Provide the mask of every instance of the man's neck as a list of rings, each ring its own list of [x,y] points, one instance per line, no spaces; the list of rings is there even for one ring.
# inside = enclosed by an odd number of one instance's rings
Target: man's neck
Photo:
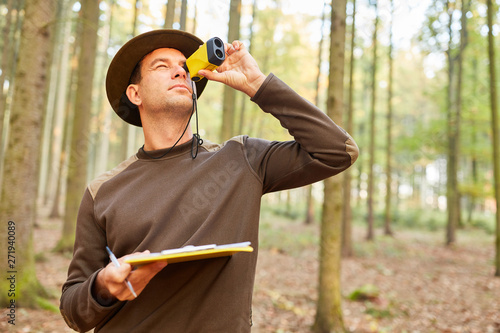
[[[176,144],[179,145],[185,143],[192,139],[193,135],[191,127],[188,123],[189,119],[180,119],[177,121],[173,121],[173,119],[164,119],[153,121],[147,121],[143,122],[143,129],[145,141],[144,148],[147,151],[169,148]]]

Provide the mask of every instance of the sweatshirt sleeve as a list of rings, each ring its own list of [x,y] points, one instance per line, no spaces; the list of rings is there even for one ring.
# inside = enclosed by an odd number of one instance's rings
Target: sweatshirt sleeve
[[[60,302],[60,310],[62,315],[68,326],[77,331],[81,332],[85,332],[92,329],[114,313],[121,306],[123,302],[116,302],[110,306],[102,306],[97,300],[101,295],[92,296],[92,286],[98,273],[103,267],[107,265],[109,260],[105,251],[106,241],[105,233],[95,220],[93,206],[93,199],[88,189],[87,189],[82,200],[78,214],[73,258],[69,267],[67,281],[63,284]],[[102,299],[101,303],[105,304],[107,300]]]
[[[337,125],[323,112],[311,103],[300,96],[287,85],[271,73],[256,94],[252,99],[264,112],[269,113],[279,120],[282,126],[294,137],[294,141],[274,142],[258,139],[247,138],[245,145],[249,162],[254,170],[261,178],[263,182],[263,193],[303,186],[329,177],[338,174],[353,164],[358,156],[358,147],[352,138],[347,132]]]

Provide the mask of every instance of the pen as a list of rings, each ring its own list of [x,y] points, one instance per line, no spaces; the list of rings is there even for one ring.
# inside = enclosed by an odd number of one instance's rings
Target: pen
[[[106,248],[106,249],[109,255],[111,261],[116,267],[120,267],[120,263],[118,261],[116,257],[107,245]],[[125,278],[125,283],[128,287],[134,296],[134,297],[138,297],[137,296],[130,282],[126,279]]]

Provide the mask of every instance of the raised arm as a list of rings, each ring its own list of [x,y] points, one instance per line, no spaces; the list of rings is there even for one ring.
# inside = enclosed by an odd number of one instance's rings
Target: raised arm
[[[279,120],[282,126],[287,129],[294,140],[283,142],[271,142],[263,140],[250,138],[246,140],[246,148],[249,161],[255,171],[259,174],[263,181],[264,193],[301,186],[324,179],[342,172],[355,162],[359,153],[357,145],[349,134],[335,123],[323,112],[307,100],[300,96],[287,85],[272,74],[270,74],[252,99],[263,111],[272,115]]]

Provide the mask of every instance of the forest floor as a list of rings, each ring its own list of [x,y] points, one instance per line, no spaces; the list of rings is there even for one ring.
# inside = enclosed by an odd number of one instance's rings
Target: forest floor
[[[444,233],[415,230],[398,230],[393,238],[382,236],[379,231],[374,242],[363,241],[364,229],[357,227],[354,232],[355,256],[342,260],[342,304],[345,327],[350,332],[470,332],[500,333],[500,278],[493,278],[494,237],[479,230],[459,230],[457,244],[452,247],[443,246]],[[253,333],[274,332],[309,332],[315,316],[316,287],[318,278],[318,225],[305,225],[298,221],[293,221],[267,216],[261,224],[261,247],[259,254],[253,304]],[[37,276],[54,298],[48,300],[57,308],[62,284],[65,280],[70,257],[51,252],[59,236],[60,220],[40,219],[34,235],[37,258]],[[1,310],[0,332],[74,332],[66,326],[59,312],[47,310],[35,310],[19,308],[16,314],[16,326],[7,324],[6,310]],[[348,297],[352,292],[365,288],[376,291],[369,301],[352,301]]]

